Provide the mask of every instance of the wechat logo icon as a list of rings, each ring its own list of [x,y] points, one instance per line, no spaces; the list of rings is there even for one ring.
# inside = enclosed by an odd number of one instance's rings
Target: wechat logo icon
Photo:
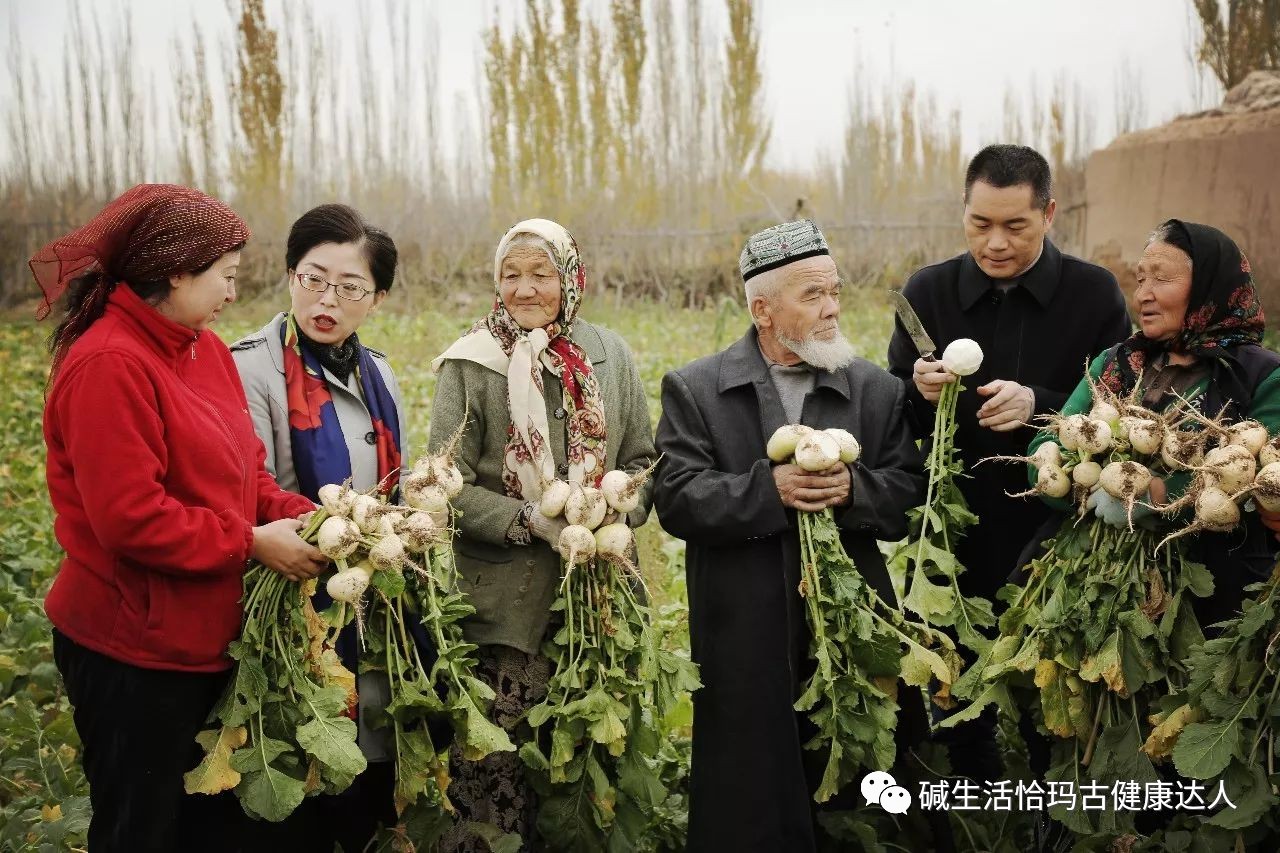
[[[894,814],[905,814],[911,806],[912,796],[909,791],[897,784],[893,776],[884,771],[875,771],[866,775],[861,782],[861,793],[867,805],[877,804],[887,812]]]

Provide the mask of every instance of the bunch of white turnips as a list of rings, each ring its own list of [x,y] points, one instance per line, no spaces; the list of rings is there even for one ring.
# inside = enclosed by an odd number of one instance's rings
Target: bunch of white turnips
[[[450,541],[452,537],[449,515],[450,501],[462,491],[463,476],[446,454],[422,457],[400,486],[404,505],[387,504],[370,494],[356,492],[347,485],[329,484],[320,488],[318,496],[327,518],[322,522],[317,535],[317,548],[337,566],[337,571],[326,581],[326,590],[334,601],[358,606],[375,573],[379,571],[399,572],[414,565],[411,554],[423,554],[436,544]]]
[[[792,461],[806,472],[815,473],[825,471],[840,463],[853,464],[860,456],[862,448],[854,436],[846,430],[838,428],[816,429],[800,424],[789,424],[778,428],[768,441],[766,452],[771,461],[781,463]]]
[[[633,474],[622,470],[611,470],[602,476],[598,487],[555,479],[545,484],[535,510],[548,519],[563,518],[567,524],[558,537],[557,548],[568,567],[582,565],[597,557],[633,572],[637,571],[629,557],[634,541],[632,529],[621,519],[639,506],[643,488],[657,463]],[[620,519],[608,524],[603,523],[611,511]]]
[[[1206,417],[1187,401],[1157,413],[1129,399],[1121,398],[1089,379],[1095,403],[1088,413],[1051,417],[1049,429],[1057,435],[1057,442],[1043,442],[1026,461],[1038,468],[1034,493],[1053,498],[1073,497],[1082,506],[1092,492],[1096,504],[1099,491],[1122,504],[1131,527],[1135,508],[1148,515],[1158,512],[1168,519],[1187,506],[1195,507],[1192,523],[1165,540],[1201,531],[1224,532],[1234,529],[1241,521],[1241,506],[1248,498],[1267,511],[1280,511],[1280,438],[1271,439],[1265,426],[1253,419],[1226,424],[1221,417]],[[1148,491],[1153,479],[1182,471],[1192,472],[1191,484],[1179,499],[1160,508],[1148,504]]]

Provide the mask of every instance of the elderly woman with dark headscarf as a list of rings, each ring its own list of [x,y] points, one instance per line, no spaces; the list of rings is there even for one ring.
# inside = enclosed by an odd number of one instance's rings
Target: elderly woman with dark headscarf
[[[239,809],[229,794],[185,796],[182,778],[202,757],[194,739],[224,687],[232,664],[225,651],[241,629],[241,581],[246,561],[255,559],[295,581],[314,576],[326,565],[322,554],[297,536],[298,516],[315,509],[311,500],[282,490],[269,474],[229,349],[207,328],[233,299],[240,252],[250,230],[228,206],[195,190],[167,185],[140,185],[110,203],[90,223],[39,251],[30,264],[45,297],[42,318],[66,292],[66,315],[52,336],[53,365],[44,416],[48,482],[58,541],[66,553],[44,606],[54,627],[53,653],[74,710],[93,812],[87,841],[94,851],[228,850],[237,842],[224,834],[238,823]]]
[[[1208,417],[1223,413],[1229,423],[1251,418],[1263,424],[1272,436],[1280,431],[1280,356],[1260,345],[1266,323],[1247,258],[1230,238],[1213,227],[1172,219],[1162,224],[1151,236],[1137,267],[1137,287],[1134,298],[1139,316],[1139,332],[1096,357],[1089,368],[1090,377],[1119,396],[1138,391],[1143,406],[1159,412],[1184,399]],[[1211,599],[1195,599],[1200,623],[1206,627],[1237,612],[1246,585],[1268,577],[1275,562],[1276,543],[1264,526],[1277,526],[1278,517],[1262,512],[1244,514],[1242,528],[1225,534],[1201,533],[1196,538],[1197,555],[1214,574],[1215,589]],[[1164,505],[1188,487],[1186,473],[1152,481],[1150,496],[1154,504]],[[1088,381],[1083,379],[1062,409],[1063,416],[1090,411],[1093,403]],[[1031,451],[1051,437],[1043,432],[1031,445]],[[1095,497],[1102,505],[1112,501],[1100,490]],[[1106,505],[1095,510],[1105,517]],[[1114,518],[1125,517],[1122,506]]]
[[[439,449],[461,425],[465,425],[456,460],[466,483],[456,503],[460,513],[456,557],[461,584],[477,611],[464,622],[464,635],[479,647],[479,674],[497,691],[493,715],[518,743],[529,735],[517,725],[524,712],[544,697],[552,663],[540,654],[560,573],[560,557],[555,548],[564,521],[547,519],[533,509],[545,484],[556,478],[593,486],[611,469],[640,470],[650,465],[655,454],[644,392],[631,354],[619,335],[577,317],[586,288],[586,275],[575,240],[560,224],[536,218],[517,224],[501,240],[493,262],[497,296],[489,313],[432,364],[439,373],[430,425],[430,447]],[[450,796],[464,820],[445,844],[454,849],[488,849],[477,839],[464,837],[466,820],[492,823],[529,841],[534,835],[535,801],[515,753],[498,753],[478,763],[456,762]],[[647,488],[640,506],[624,520],[634,527],[643,523],[650,507]]]

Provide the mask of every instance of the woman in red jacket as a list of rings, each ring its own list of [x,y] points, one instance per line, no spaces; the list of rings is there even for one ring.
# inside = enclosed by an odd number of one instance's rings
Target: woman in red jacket
[[[184,795],[182,777],[201,757],[194,739],[228,679],[231,662],[224,652],[241,630],[241,577],[247,560],[257,560],[294,580],[314,576],[325,565],[321,553],[297,537],[298,516],[315,508],[310,500],[281,490],[264,468],[264,448],[255,433],[229,349],[207,327],[233,299],[239,252],[250,231],[229,207],[193,189],[167,185],[139,185],[109,204],[89,224],[41,249],[30,264],[45,297],[41,318],[66,291],[66,314],[51,339],[53,363],[44,416],[48,487],[56,514],[55,533],[66,554],[44,605],[54,628],[54,655],[72,702],[94,814],[87,841],[93,851],[230,850],[239,844],[228,829],[240,823],[233,799]]]

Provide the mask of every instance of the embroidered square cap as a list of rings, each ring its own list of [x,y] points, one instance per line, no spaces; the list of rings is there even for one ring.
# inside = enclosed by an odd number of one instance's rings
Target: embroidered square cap
[[[812,220],[805,219],[779,224],[763,230],[749,237],[740,256],[740,271],[745,281],[764,272],[810,257],[830,254],[827,241]]]

